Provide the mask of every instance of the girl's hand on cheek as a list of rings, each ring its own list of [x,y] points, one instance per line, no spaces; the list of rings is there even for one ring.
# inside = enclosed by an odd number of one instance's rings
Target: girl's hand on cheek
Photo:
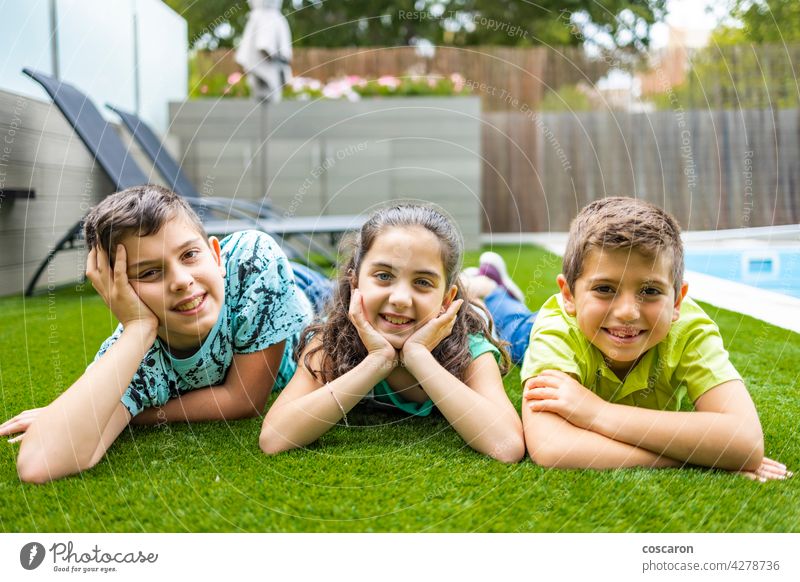
[[[88,255],[86,274],[92,285],[112,312],[123,326],[127,327],[135,323],[143,323],[148,329],[157,330],[159,323],[158,318],[144,303],[130,284],[127,275],[127,260],[126,251],[124,245],[118,245],[115,264],[112,271],[107,253],[98,247],[92,248]]]
[[[464,303],[464,299],[459,299],[452,302],[444,312],[430,320],[408,338],[403,346],[402,353],[404,357],[408,355],[415,350],[423,350],[430,352],[438,346],[440,342],[450,335],[452,331],[459,310]]]
[[[398,357],[397,350],[371,325],[367,319],[363,302],[363,298],[359,289],[356,288],[352,290],[349,308],[349,318],[355,327],[362,342],[370,355],[377,355],[383,358],[394,367],[398,364]]]

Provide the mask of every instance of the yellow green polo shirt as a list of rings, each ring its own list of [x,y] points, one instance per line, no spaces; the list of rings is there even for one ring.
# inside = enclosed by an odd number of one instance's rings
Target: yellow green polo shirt
[[[622,382],[606,365],[603,355],[580,331],[576,318],[565,313],[561,294],[556,294],[547,300],[537,315],[521,370],[523,386],[525,381],[547,369],[559,370],[572,375],[584,386],[610,402],[658,410],[679,410],[686,395],[692,403],[709,389],[731,380],[741,380],[741,376],[730,362],[717,326],[697,304],[688,298],[683,301],[679,319],[673,323],[666,338],[644,354]]]

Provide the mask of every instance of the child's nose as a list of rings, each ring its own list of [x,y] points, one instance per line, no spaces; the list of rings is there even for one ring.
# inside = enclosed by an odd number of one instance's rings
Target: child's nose
[[[640,303],[637,295],[627,294],[618,294],[615,303],[615,317],[621,321],[632,321],[639,318]]]
[[[392,287],[392,290],[389,298],[390,304],[402,307],[408,307],[411,303],[411,295],[410,291],[406,285],[402,283],[398,283]]]
[[[173,269],[170,281],[170,287],[171,291],[181,291],[191,286],[194,280],[190,270],[182,267]]]

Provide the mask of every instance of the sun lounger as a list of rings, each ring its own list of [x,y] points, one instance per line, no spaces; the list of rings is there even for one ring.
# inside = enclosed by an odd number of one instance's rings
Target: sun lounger
[[[117,190],[150,182],[147,176],[136,163],[111,124],[105,120],[90,99],[74,86],[29,69],[23,69],[24,73],[42,85],[101,167],[109,177]],[[237,230],[252,228],[268,232],[285,243],[285,236],[328,231],[314,230],[315,226],[340,227],[348,228],[348,224],[333,217],[330,224],[324,224],[325,217],[305,219],[301,221],[272,219],[266,221],[248,211],[237,209],[229,199],[206,198],[190,195],[193,187],[188,191],[180,192],[204,219],[204,225],[210,234],[223,236]],[[49,263],[60,251],[74,247],[82,241],[82,227],[80,222],[70,228],[43,260],[26,288],[26,295],[32,294],[39,279]],[[305,252],[315,249],[308,247],[301,250],[288,244],[282,244],[288,257],[306,263]],[[350,216],[349,227],[356,228],[362,223]]]

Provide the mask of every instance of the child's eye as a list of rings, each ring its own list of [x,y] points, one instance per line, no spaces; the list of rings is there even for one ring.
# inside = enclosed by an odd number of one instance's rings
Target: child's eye
[[[642,289],[641,294],[647,296],[656,296],[660,294],[662,294],[661,293],[660,289],[652,287],[647,287]]]
[[[390,273],[384,272],[379,272],[375,274],[376,278],[381,281],[387,281],[391,280],[392,276]]]
[[[200,254],[198,250],[194,249],[187,251],[184,255],[184,259],[190,259],[188,260],[195,259]]]
[[[424,279],[418,279],[415,284],[425,287],[434,287],[434,285],[431,281]]]
[[[138,280],[145,280],[154,279],[159,275],[159,271],[155,269],[151,269],[141,273],[135,277]]]
[[[595,287],[593,290],[596,292],[603,294],[614,294],[615,292],[613,288],[607,285],[602,285]]]

